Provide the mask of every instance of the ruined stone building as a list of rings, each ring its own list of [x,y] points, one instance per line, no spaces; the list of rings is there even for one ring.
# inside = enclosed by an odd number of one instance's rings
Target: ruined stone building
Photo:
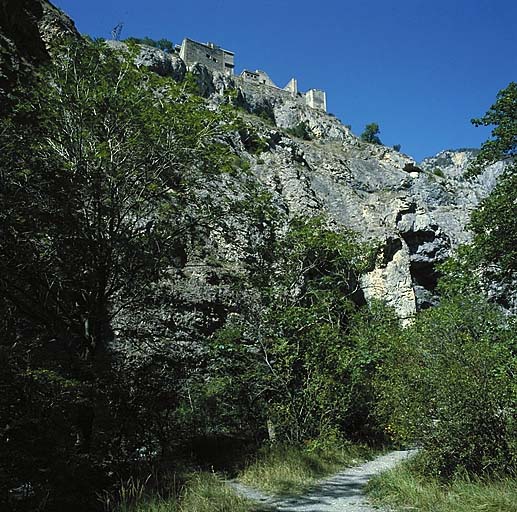
[[[185,38],[180,48],[180,57],[188,67],[196,63],[202,64],[212,71],[217,71],[229,75],[234,75],[234,53],[209,42],[205,44],[201,43]]]
[[[196,63],[204,65],[211,71],[219,72],[229,76],[233,76],[235,67],[235,54],[218,46],[213,43],[201,43],[185,37],[181,46],[177,48],[181,58],[185,63],[188,69]],[[292,96],[305,102],[309,107],[325,111],[327,110],[325,90],[311,89],[305,93],[299,92],[296,78],[291,79],[289,83],[283,88],[278,87],[268,75],[266,72],[260,70],[252,71],[245,69],[238,78],[246,82],[273,88],[277,91],[284,91]]]

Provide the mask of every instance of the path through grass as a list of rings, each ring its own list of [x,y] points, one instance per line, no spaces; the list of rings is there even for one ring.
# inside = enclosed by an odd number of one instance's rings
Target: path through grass
[[[344,444],[343,445],[320,448],[308,446],[277,445],[264,448],[257,454],[239,476],[239,480],[245,484],[269,493],[280,495],[288,495],[303,494],[319,479],[337,472],[344,467],[358,464],[371,458],[374,454],[373,450],[362,445]]]
[[[470,479],[465,477],[457,477],[445,484],[428,476],[424,476],[419,473],[414,462],[410,461],[372,479],[367,486],[367,491],[371,498],[378,504],[391,506],[394,510],[424,512],[517,512],[517,479],[505,477],[495,480]]]

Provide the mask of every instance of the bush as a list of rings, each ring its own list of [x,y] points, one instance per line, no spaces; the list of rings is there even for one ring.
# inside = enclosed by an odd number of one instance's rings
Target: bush
[[[362,134],[360,135],[360,139],[365,142],[373,144],[381,145],[382,143],[379,137],[380,129],[378,123],[371,123],[366,125],[364,130]]]
[[[312,140],[312,135],[308,126],[306,122],[302,122],[291,128],[287,128],[286,131],[289,134],[295,137],[305,140]]]
[[[396,437],[406,442],[421,444],[424,449],[425,466],[432,474],[447,476],[459,471],[475,474],[509,471],[516,468],[517,456],[516,450],[517,442],[515,415],[516,391],[514,377],[517,366],[514,337],[511,328],[505,324],[499,312],[479,297],[458,297],[445,300],[440,306],[422,314],[411,328],[406,330],[394,346],[382,371],[382,378],[377,380],[377,388],[381,397],[380,410]]]

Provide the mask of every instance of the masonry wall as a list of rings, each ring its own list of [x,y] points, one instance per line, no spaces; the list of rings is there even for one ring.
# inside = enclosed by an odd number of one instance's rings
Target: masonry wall
[[[310,107],[325,111],[325,113],[327,109],[326,102],[326,94],[323,90],[312,89],[306,92],[305,95],[306,104]]]
[[[185,39],[182,44],[180,51],[180,56],[187,66],[190,66],[197,62],[205,66],[212,71],[217,71],[229,75],[233,75],[234,71],[234,54],[214,45],[206,45],[189,39]]]
[[[241,74],[240,77],[246,80],[250,81],[254,83],[266,85],[271,87],[278,88],[272,80],[267,73],[261,70],[252,71],[248,70],[244,70]]]
[[[216,45],[210,43],[204,44],[187,38],[184,39],[180,49],[180,56],[187,66],[189,67],[196,63],[203,65],[212,71],[220,72],[230,76],[234,76],[234,53],[221,48]],[[267,87],[269,95],[273,96],[278,95],[283,97],[287,94],[297,101],[305,103],[309,107],[327,112],[326,98],[326,94],[323,90],[312,89],[304,94],[298,93],[298,88],[296,79],[292,79],[283,90],[277,87],[265,71],[258,70],[254,71],[244,70],[240,77],[236,77],[236,80],[242,84],[248,83]]]

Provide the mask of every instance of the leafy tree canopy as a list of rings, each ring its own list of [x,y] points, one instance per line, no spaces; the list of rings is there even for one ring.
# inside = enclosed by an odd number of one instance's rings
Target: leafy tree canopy
[[[515,162],[515,157],[517,153],[517,83],[513,82],[504,89],[498,93],[496,101],[482,118],[471,120],[475,126],[494,126],[492,133],[493,138],[483,144],[470,171],[471,175],[479,173],[485,166],[500,160],[504,160],[508,163],[505,171],[500,177],[494,190],[480,205],[471,218],[471,227],[475,235],[473,243],[477,260],[485,264],[496,266],[501,277],[508,277],[517,271],[517,170]]]
[[[483,117],[472,119],[472,123],[476,126],[494,126],[492,133],[492,139],[487,141],[483,144],[474,164],[471,172],[477,173],[481,171],[484,166],[499,160],[506,159],[513,159],[517,154],[517,82],[511,82],[507,87],[498,93],[496,101]]]
[[[196,188],[216,175],[230,161],[222,145],[212,142],[215,135],[221,133],[222,115],[207,111],[201,99],[188,95],[184,87],[137,68],[129,61],[120,63],[119,58],[100,45],[82,45],[65,51],[43,73],[39,85],[25,92],[12,117],[3,120],[2,143],[2,211],[0,217],[3,241],[0,257],[5,271],[0,280],[0,290],[25,312],[54,331],[57,327],[48,323],[59,322],[63,332],[71,332],[93,345],[98,344],[100,322],[108,323],[115,311],[107,312],[115,298],[120,307],[131,304],[173,259],[178,236],[188,231],[196,209],[201,207],[196,199]]]

